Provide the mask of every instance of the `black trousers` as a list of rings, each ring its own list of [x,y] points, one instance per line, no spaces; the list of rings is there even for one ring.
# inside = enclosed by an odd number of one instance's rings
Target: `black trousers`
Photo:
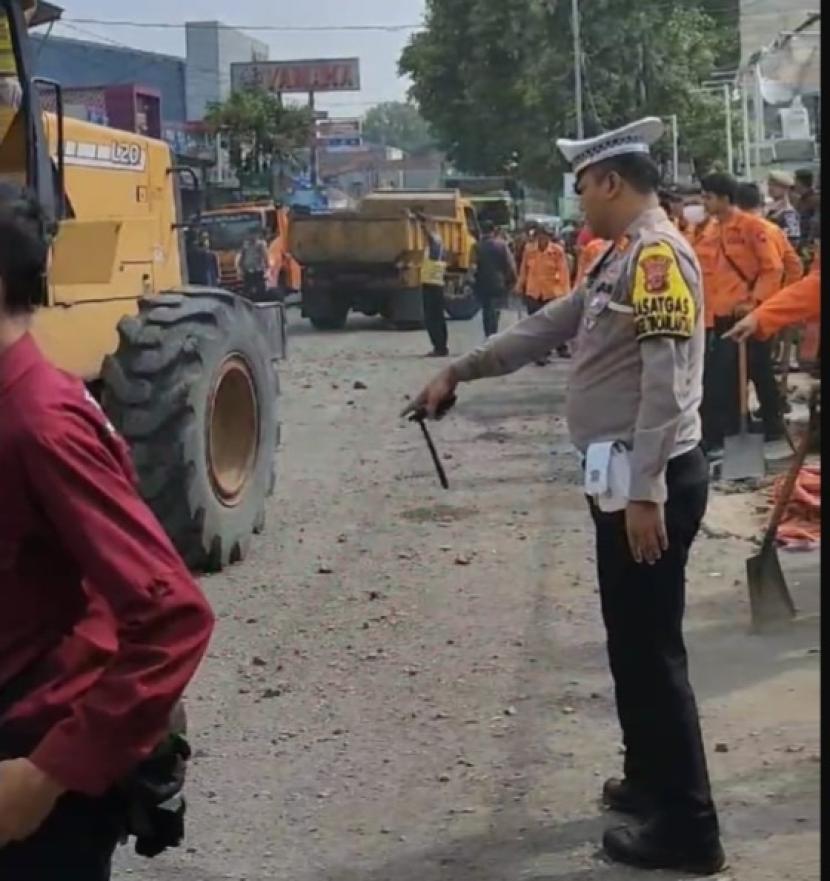
[[[734,341],[722,339],[723,334],[735,324],[735,318],[715,318],[715,328],[708,331],[704,371],[704,392],[701,410],[704,444],[710,448],[722,447],[725,436],[737,434],[740,429],[740,413],[738,347]],[[780,436],[782,429],[782,402],[772,363],[771,342],[752,339],[747,342],[747,357],[748,375],[754,386],[759,401],[764,431],[768,438]]]
[[[489,291],[477,290],[476,295],[481,304],[483,327],[485,337],[489,337],[498,333],[500,320],[501,309],[506,300],[506,295],[502,293],[496,293]]]
[[[245,271],[243,277],[243,295],[256,303],[265,299],[266,289],[265,273],[259,271],[251,272]]]
[[[669,546],[655,565],[637,564],[629,551],[624,512],[604,513],[590,503],[596,530],[597,563],[603,616],[607,633],[607,645],[625,751],[624,775],[652,793],[657,801],[659,818],[695,842],[718,835],[718,821],[712,798],[695,697],[690,684],[682,626],[685,604],[685,572],[689,552],[705,512],[708,493],[708,466],[703,451],[699,448],[670,461],[667,470],[668,496],[665,512]]]
[[[424,320],[425,326],[434,350],[443,354],[447,354],[448,338],[448,332],[445,314],[444,288],[434,285],[422,285]]]
[[[70,794],[60,800],[55,810],[42,827],[30,839],[0,849],[0,880],[5,881],[110,881],[112,856],[120,836],[121,824],[119,815],[109,799],[92,799]]]

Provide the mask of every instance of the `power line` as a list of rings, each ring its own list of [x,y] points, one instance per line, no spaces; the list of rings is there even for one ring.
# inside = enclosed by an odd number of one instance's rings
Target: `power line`
[[[392,24],[370,23],[350,25],[288,25],[248,24],[229,24],[208,21],[200,22],[168,22],[72,17],[63,17],[60,22],[123,28],[180,30],[192,28],[270,32],[379,32],[397,32],[423,30],[428,26],[424,23],[408,23]],[[734,11],[739,19],[758,17],[780,17],[781,10],[753,11],[763,0],[748,0],[741,6],[737,4],[730,4],[725,0],[724,6],[706,6],[702,4],[697,7],[701,12],[708,14],[730,13]],[[678,9],[676,0],[666,0],[651,5],[670,9]],[[691,7],[679,7],[687,9]]]
[[[162,22],[145,22],[125,20],[109,20],[90,18],[64,18],[63,22],[83,25],[87,24],[111,27],[125,27],[143,29],[160,29],[179,30],[189,28],[197,28],[228,30],[281,32],[360,32],[365,31],[398,32],[423,29],[424,24],[381,24],[288,26],[253,24],[245,24],[231,25],[213,22],[196,22],[184,23]]]

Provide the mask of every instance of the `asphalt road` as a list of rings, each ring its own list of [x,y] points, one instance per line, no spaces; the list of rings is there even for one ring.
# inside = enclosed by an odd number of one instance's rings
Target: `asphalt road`
[[[319,334],[294,316],[283,380],[284,436],[278,490],[270,505],[268,528],[245,562],[203,583],[219,617],[212,648],[188,697],[194,757],[189,785],[189,834],[185,847],[148,862],[122,851],[115,877],[157,881],[615,881],[641,875],[604,862],[597,850],[603,827],[614,819],[597,806],[601,779],[620,770],[619,742],[594,580],[591,531],[562,417],[567,368],[561,363],[464,388],[458,409],[433,431],[452,485],[441,491],[419,431],[396,418],[406,393],[414,393],[437,365],[420,357],[428,348],[424,334],[387,331],[375,320],[353,318],[343,333]],[[688,635],[711,769],[732,868],[725,876],[746,881],[812,881],[819,878],[819,687],[817,558],[800,556],[791,583],[804,617],[787,633],[773,637],[750,637],[743,569],[759,519],[760,496],[716,494],[690,566]],[[479,341],[480,327],[476,321],[451,325],[451,348],[458,354]]]

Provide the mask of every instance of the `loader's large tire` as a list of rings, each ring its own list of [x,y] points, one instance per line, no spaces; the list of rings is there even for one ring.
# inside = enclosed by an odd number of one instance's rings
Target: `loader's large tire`
[[[124,318],[119,325],[119,345],[115,354],[106,359],[103,370],[103,407],[115,426],[131,445],[142,493],[191,569],[214,572],[245,557],[253,533],[264,529],[266,497],[274,491],[275,453],[279,440],[278,406],[279,382],[267,339],[258,324],[255,306],[229,293],[212,292],[198,295],[166,294],[142,300],[137,317]]]

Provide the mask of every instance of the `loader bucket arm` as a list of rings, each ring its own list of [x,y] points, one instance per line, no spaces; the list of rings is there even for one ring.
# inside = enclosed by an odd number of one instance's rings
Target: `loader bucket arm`
[[[3,109],[13,117],[10,125],[0,132],[0,181],[10,167],[19,169],[23,182],[37,195],[47,213],[57,220],[57,200],[48,143],[45,136],[39,95],[34,80],[34,60],[24,8],[31,11],[31,0],[0,0],[0,26],[4,42],[0,46],[0,74],[8,83],[16,81],[19,86],[20,101],[18,107],[11,104]],[[14,91],[8,87],[1,92],[9,102]],[[59,13],[58,7],[50,7]],[[39,12],[36,8],[34,20]]]
[[[48,2],[37,2],[34,13],[29,21],[29,28],[40,27],[52,24],[62,18],[64,10],[60,7]]]

